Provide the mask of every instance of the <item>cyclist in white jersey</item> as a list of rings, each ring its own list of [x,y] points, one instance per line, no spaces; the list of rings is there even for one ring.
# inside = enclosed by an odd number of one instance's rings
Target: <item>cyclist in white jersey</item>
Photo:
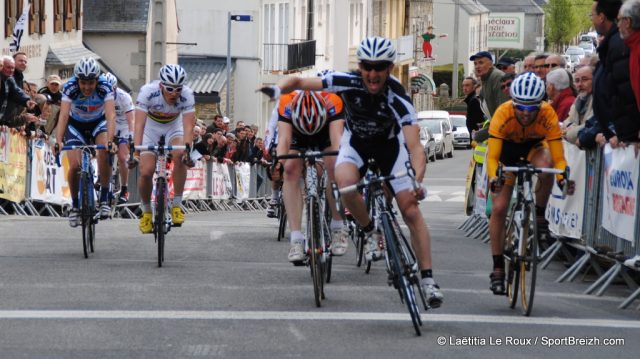
[[[56,130],[56,139],[58,147],[61,148],[65,145],[88,145],[93,138],[95,144],[105,145],[114,154],[116,147],[111,141],[115,130],[115,108],[112,89],[104,77],[100,75],[100,66],[94,58],[83,58],[74,66],[74,76],[65,83],[62,92],[62,99],[58,123]],[[79,224],[79,205],[78,201],[79,173],[81,155],[80,150],[67,151],[69,167],[66,176],[68,180],[72,198],[72,208],[69,213],[69,225],[76,228]],[[101,188],[99,213],[102,220],[110,216],[110,208],[108,204],[108,186],[111,170],[106,151],[97,151],[98,170]]]
[[[419,128],[416,124],[416,113],[410,99],[401,83],[391,75],[396,57],[395,48],[388,39],[377,37],[367,37],[361,43],[357,51],[358,71],[350,73],[328,73],[320,78],[287,77],[279,80],[276,86],[264,87],[259,90],[276,100],[282,93],[287,93],[296,89],[316,91],[325,90],[339,94],[345,103],[346,125],[336,163],[335,178],[339,189],[358,183],[364,173],[368,158],[374,158],[382,174],[387,175],[404,169],[406,160],[410,160],[418,182],[422,181],[426,167],[425,154],[419,140]],[[418,206],[417,198],[424,198],[424,190],[413,191],[411,180],[404,177],[390,182],[399,209],[410,231],[412,244],[417,256],[421,274],[421,285],[431,308],[439,307],[443,300],[443,295],[433,278],[430,235]],[[367,235],[367,259],[379,260],[384,253],[380,248],[381,234],[375,232],[373,222],[369,217],[362,197],[356,193],[347,193],[341,199]]]
[[[118,204],[128,203],[128,173],[129,171],[127,163],[129,155],[129,150],[128,141],[130,136],[132,136],[134,127],[134,106],[131,96],[123,90],[117,87],[117,78],[112,73],[108,72],[104,76],[112,87],[114,94],[116,117],[116,142],[118,146],[118,168],[120,179],[120,192],[118,200]]]
[[[135,145],[156,145],[164,134],[166,144],[191,146],[195,121],[195,102],[193,92],[190,88],[184,85],[186,78],[186,72],[180,65],[168,64],[161,68],[159,75],[161,81],[154,81],[142,87],[136,100],[134,140]],[[153,229],[150,199],[151,199],[152,183],[156,160],[155,153],[148,151],[135,151],[134,156],[135,161],[129,165],[134,166],[139,162],[140,166],[138,187],[142,205],[143,214],[140,220],[139,227],[142,233],[151,233]],[[172,173],[174,189],[174,194],[171,213],[173,225],[181,226],[184,221],[184,214],[180,206],[186,178],[187,166],[193,166],[188,151],[172,151],[174,167]]]

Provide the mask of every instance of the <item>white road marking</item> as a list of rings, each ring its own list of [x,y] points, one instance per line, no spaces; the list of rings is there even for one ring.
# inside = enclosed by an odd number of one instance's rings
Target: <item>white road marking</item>
[[[428,202],[442,202],[442,198],[440,196],[434,195],[430,195],[426,197],[425,201]]]
[[[457,197],[453,197],[446,200],[446,202],[463,202],[465,201],[465,197],[463,196],[455,196]]]
[[[97,319],[110,320],[117,319],[152,320],[296,320],[368,321],[402,321],[410,319],[408,313],[339,312],[320,311],[316,312],[277,311],[125,311],[113,310],[109,311],[49,310],[22,310],[10,311],[0,311],[0,319],[38,319],[43,320],[58,319],[93,320]],[[640,321],[634,320],[618,320],[579,318],[542,317],[502,316],[476,315],[442,314],[422,314],[423,321],[430,322],[496,324],[543,325],[563,326],[640,329]]]

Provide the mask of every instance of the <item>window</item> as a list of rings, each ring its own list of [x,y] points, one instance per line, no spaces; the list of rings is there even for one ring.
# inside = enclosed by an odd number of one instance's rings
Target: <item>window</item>
[[[45,0],[28,0],[31,5],[29,13],[29,34],[33,34],[35,33],[40,34],[44,34],[46,31],[46,23],[45,4]]]
[[[22,13],[24,2],[23,0],[5,0],[5,37],[7,38],[12,36],[13,30],[16,24]]]
[[[61,32],[62,30],[63,13],[62,0],[54,0],[54,33]]]
[[[80,30],[82,26],[82,14],[83,16],[82,7],[82,0],[75,0],[75,4],[76,8],[75,7],[76,27],[74,27],[78,30]]]

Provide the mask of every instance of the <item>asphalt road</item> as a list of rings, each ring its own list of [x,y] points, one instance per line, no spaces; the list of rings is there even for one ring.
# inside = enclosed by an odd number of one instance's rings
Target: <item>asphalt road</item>
[[[153,237],[138,234],[136,220],[112,220],[99,223],[96,253],[83,259],[80,230],[70,228],[65,219],[0,216],[0,358],[272,358],[304,357],[309,358],[491,358],[506,356],[513,358],[564,357],[599,358],[614,355],[618,358],[635,358],[640,350],[640,313],[637,302],[625,311],[616,307],[631,291],[619,283],[614,285],[601,297],[581,294],[595,278],[591,276],[561,285],[553,282],[565,268],[559,260],[540,273],[533,315],[528,318],[507,306],[506,298],[493,296],[488,289],[491,264],[489,246],[466,236],[456,228],[466,219],[462,212],[464,178],[470,151],[456,151],[454,158],[429,164],[427,179],[429,198],[421,206],[433,236],[434,275],[446,295],[443,307],[423,314],[423,335],[416,338],[408,316],[395,291],[387,286],[383,263],[375,263],[369,275],[356,267],[353,247],[342,258],[334,258],[333,280],[325,289],[327,297],[322,308],[315,308],[310,275],[306,267],[293,267],[286,261],[287,243],[276,241],[277,222],[258,212],[221,212],[188,214],[185,225],[169,232],[165,266],[157,269]]]

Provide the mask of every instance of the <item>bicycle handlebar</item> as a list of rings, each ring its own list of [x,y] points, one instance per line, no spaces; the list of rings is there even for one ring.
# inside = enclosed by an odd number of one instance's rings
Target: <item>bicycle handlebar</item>
[[[55,160],[57,167],[61,167],[60,158],[60,152],[62,151],[77,150],[88,149],[103,150],[107,150],[107,146],[98,144],[99,145],[65,145],[60,149],[59,145],[56,143],[54,146],[56,154],[55,159]]]
[[[371,180],[363,179],[364,182],[344,187],[337,192],[341,194],[352,192],[356,190],[359,190],[372,185],[373,184],[379,183],[392,180],[403,177],[410,174],[406,171],[398,171],[400,172],[386,176],[377,176]]]
[[[303,158],[301,159],[310,158],[318,158],[328,156],[334,156],[338,155],[339,151],[329,151],[325,152],[315,151],[306,151],[308,152],[304,152],[284,155],[279,156],[275,156],[273,160],[274,162],[279,160],[280,159],[284,159]]]
[[[530,165],[526,166],[504,166],[500,164],[497,171],[497,178],[502,179],[504,175],[504,172],[509,172],[518,173],[522,172],[534,174],[540,173],[561,174],[563,175],[563,180],[561,185],[560,181],[557,186],[562,187],[562,198],[566,197],[568,192],[569,186],[570,169],[567,165],[564,170],[560,170],[555,168],[535,167]]]

